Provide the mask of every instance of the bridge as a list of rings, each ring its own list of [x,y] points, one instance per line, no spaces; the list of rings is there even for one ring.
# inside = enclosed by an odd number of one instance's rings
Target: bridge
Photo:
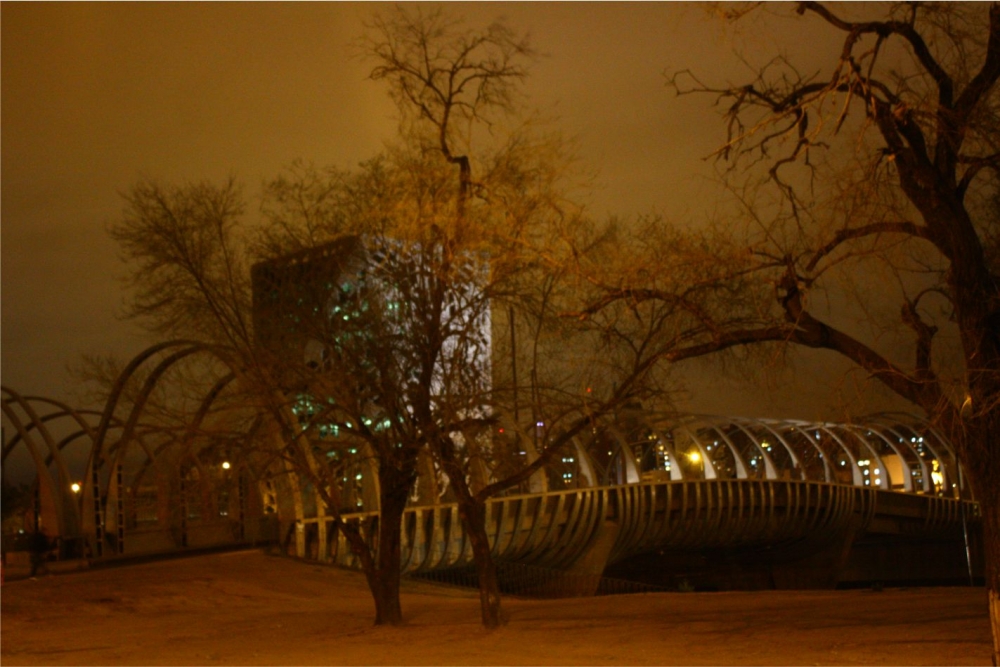
[[[949,443],[932,426],[907,415],[876,415],[854,424],[648,414],[637,411],[575,441],[563,456],[516,490],[488,502],[487,529],[497,561],[575,574],[619,576],[672,586],[689,579],[707,587],[817,587],[861,581],[915,581],[960,579],[981,569],[978,507]],[[57,557],[69,561],[107,559],[276,540],[293,555],[355,567],[354,556],[311,490],[290,474],[274,476],[187,434],[142,430],[135,419],[81,411],[48,399],[22,396],[5,387],[2,401],[4,420],[3,469],[32,468],[30,509],[21,515],[22,532],[40,526],[59,541]],[[427,458],[403,521],[403,570],[410,573],[445,572],[470,567],[473,555],[446,482]],[[372,532],[378,519],[374,462],[360,455],[343,495],[353,509],[344,516]]]
[[[535,480],[535,491],[498,498],[488,502],[487,530],[496,560],[594,576],[606,572],[668,584],[693,577],[715,587],[769,586],[813,587],[865,581],[959,580],[981,570],[978,540],[979,512],[948,442],[930,426],[905,415],[878,415],[856,425],[818,424],[791,421],[639,415],[640,426],[612,428],[584,442]],[[403,516],[403,571],[415,573],[471,567],[473,555],[454,503],[412,505]],[[331,518],[303,518],[296,553],[349,566],[357,566],[343,536],[329,528]],[[378,512],[362,512],[346,516],[373,531]]]

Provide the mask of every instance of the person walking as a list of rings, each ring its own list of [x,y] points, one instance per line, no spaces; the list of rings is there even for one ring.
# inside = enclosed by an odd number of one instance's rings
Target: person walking
[[[33,533],[31,543],[31,573],[30,575],[33,579],[39,571],[45,569],[45,559],[50,548],[49,539],[43,528],[39,528]]]

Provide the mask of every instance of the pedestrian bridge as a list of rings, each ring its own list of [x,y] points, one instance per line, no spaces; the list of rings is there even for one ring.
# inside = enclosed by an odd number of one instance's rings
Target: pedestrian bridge
[[[958,561],[948,576],[963,572],[965,548],[977,560],[978,507],[948,441],[930,425],[906,415],[876,415],[854,424],[664,415],[633,411],[573,442],[557,459],[519,487],[487,502],[487,528],[496,558],[501,562],[590,574],[613,570],[698,569],[769,567],[772,584],[827,584],[874,571],[892,571],[904,579],[938,578],[942,575],[917,565]],[[290,474],[265,474],[235,451],[186,431],[144,430],[139,416],[78,411],[54,400],[22,396],[4,387],[3,472],[29,467],[34,470],[29,504],[18,518],[27,532],[37,525],[58,541],[58,557],[100,559],[276,540],[293,555],[354,566],[353,555],[313,491]],[[473,558],[447,480],[426,457],[403,521],[403,569],[411,574],[467,568]],[[376,464],[357,450],[342,496],[344,517],[374,534],[378,518]],[[541,422],[536,433],[511,443],[515,453],[531,460],[533,436],[545,437]],[[490,470],[480,469],[478,479],[490,481]],[[774,563],[799,563],[779,572]]]
[[[856,572],[855,577],[918,579],[960,577],[971,525],[974,552],[979,514],[950,446],[935,429],[903,415],[879,415],[855,425],[820,424],[786,421],[691,417],[681,420],[646,415],[638,422],[591,435],[535,480],[532,490],[489,501],[486,528],[497,560],[590,574],[659,554],[676,565],[678,553],[704,559],[706,554],[728,554],[731,559],[780,562],[768,575],[772,583],[791,585],[833,585],[853,568],[865,568],[864,558],[880,560],[881,572]],[[419,499],[404,514],[402,552],[404,571],[415,573],[468,567],[473,554],[454,503],[420,504]],[[351,566],[356,564],[343,536],[332,530],[330,518],[303,518],[298,553]],[[373,531],[378,512],[348,514],[348,518]],[[923,567],[920,552],[949,567]],[[892,566],[894,557],[908,561],[904,568]]]

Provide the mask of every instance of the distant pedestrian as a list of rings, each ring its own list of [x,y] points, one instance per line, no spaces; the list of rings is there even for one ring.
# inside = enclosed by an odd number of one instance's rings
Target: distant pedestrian
[[[30,552],[31,562],[31,577],[35,577],[39,570],[45,569],[45,560],[51,545],[47,535],[43,529],[39,529],[34,532],[32,536]]]

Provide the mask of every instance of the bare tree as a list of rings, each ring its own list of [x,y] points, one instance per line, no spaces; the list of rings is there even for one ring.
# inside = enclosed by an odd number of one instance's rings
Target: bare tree
[[[494,214],[499,212],[504,223],[499,233],[486,236],[492,242],[485,255],[492,279],[516,269],[517,262],[502,259],[510,252],[495,252],[504,243],[516,251],[520,233],[514,228],[520,220],[511,206],[496,206],[507,194],[524,202],[523,192],[503,191],[510,183],[510,151],[501,150],[490,159],[473,153],[474,137],[513,109],[515,93],[526,74],[524,62],[532,55],[528,43],[503,24],[496,23],[481,31],[463,30],[439,11],[427,14],[396,8],[389,17],[375,16],[364,44],[365,52],[377,62],[370,75],[374,80],[386,80],[400,112],[401,132],[426,151],[457,168],[453,218],[445,227],[454,232],[443,238],[442,252],[447,256],[469,253],[468,228],[476,221],[496,222]],[[452,482],[479,570],[482,620],[488,628],[501,623],[499,588],[486,532],[483,503],[472,494],[459,453],[468,435],[473,442],[482,436],[467,429],[446,429],[431,411],[425,411],[422,416],[433,450]],[[478,158],[482,173],[474,177],[473,160]],[[493,289],[483,291],[489,297],[496,296]],[[534,217],[530,211],[523,218]],[[520,177],[524,171],[515,168]]]
[[[397,580],[400,569],[399,539],[402,513],[416,480],[419,459],[434,443],[482,428],[490,422],[490,298],[503,273],[489,271],[490,238],[482,221],[465,220],[459,243],[455,224],[456,202],[447,163],[401,148],[386,158],[372,161],[354,175],[327,170],[325,177],[306,167],[270,184],[267,210],[273,221],[265,243],[295,261],[286,251],[296,247],[311,255],[329,239],[339,246],[336,255],[358,258],[353,267],[340,265],[330,277],[292,271],[293,291],[312,290],[317,294],[296,299],[306,307],[286,313],[295,317],[297,334],[305,332],[309,344],[294,352],[281,345],[283,357],[313,357],[297,384],[317,405],[310,409],[310,420],[348,434],[365,443],[376,456],[380,483],[379,524],[383,534],[378,544],[378,557],[393,560]],[[385,487],[389,475],[400,477],[396,496],[386,498]],[[311,190],[306,186],[325,180],[325,185]],[[290,294],[278,296],[278,303],[288,303]],[[318,217],[309,212],[323,209],[329,213]],[[344,239],[356,246],[352,250],[344,246]]]
[[[998,218],[989,201],[997,189],[998,146],[997,81],[1000,76],[1000,5],[907,3],[852,7],[803,2],[792,7],[800,20],[842,36],[823,69],[807,75],[786,58],[776,57],[743,85],[713,86],[684,71],[669,79],[679,94],[715,95],[726,123],[728,138],[718,152],[725,180],[742,207],[746,224],[729,220],[721,232],[686,236],[664,226],[661,238],[686,237],[687,251],[656,255],[651,241],[648,267],[659,267],[661,275],[704,259],[705,277],[683,285],[631,272],[615,280],[601,279],[603,290],[584,315],[615,301],[673,303],[679,310],[677,345],[663,359],[678,360],[766,343],[795,345],[836,352],[900,397],[920,408],[951,437],[982,507],[995,661],[1000,658],[1000,460],[995,437],[1000,424],[1000,272],[997,262]],[[890,335],[875,326],[894,311],[895,322]],[[789,10],[752,5],[732,14]]]
[[[217,189],[205,183],[170,189],[142,182],[128,194],[126,214],[111,231],[131,264],[134,295],[130,310],[154,332],[209,341],[222,363],[238,375],[243,407],[264,417],[275,457],[310,485],[346,536],[366,573],[376,604],[376,622],[399,623],[402,617],[398,599],[400,518],[414,483],[420,451],[460,440],[494,418],[487,409],[490,377],[488,345],[490,304],[519,265],[501,246],[519,252],[525,234],[515,226],[532,224],[540,202],[530,200],[512,176],[545,184],[545,173],[525,174],[520,164],[528,154],[537,168],[540,142],[528,146],[520,136],[476,156],[479,178],[473,182],[473,158],[467,152],[471,135],[496,112],[512,109],[516,83],[525,72],[516,61],[530,50],[502,24],[452,39],[451,26],[440,14],[411,16],[398,10],[390,20],[375,19],[372,28],[405,49],[384,52],[372,41],[372,52],[383,58],[413,58],[415,42],[436,49],[434,58],[425,60],[430,89],[415,88],[411,72],[377,67],[372,78],[397,78],[403,142],[354,173],[300,167],[269,185],[264,207],[265,233],[252,254],[238,231],[244,209],[241,191],[231,182]],[[364,536],[358,525],[340,520],[351,492],[342,484],[347,461],[332,444],[316,442],[329,432],[345,434],[376,463],[380,512],[377,535]]]
[[[232,181],[220,187],[204,184],[165,188],[145,181],[128,192],[125,215],[111,230],[132,272],[129,278],[135,290],[130,312],[160,335],[200,340],[213,354],[221,371],[234,373],[237,379],[228,390],[229,402],[250,426],[248,446],[263,442],[264,467],[273,466],[291,472],[314,492],[336,528],[343,531],[364,570],[375,601],[377,623],[400,623],[398,549],[377,547],[398,542],[399,522],[383,521],[374,535],[364,535],[357,524],[342,521],[344,486],[340,481],[351,460],[321,457],[330,451],[315,445],[316,429],[305,428],[316,383],[322,383],[324,367],[315,365],[310,357],[282,354],[288,350],[272,345],[266,327],[260,327],[259,308],[254,309],[250,265],[255,257],[247,243],[242,196]],[[412,452],[400,451],[384,437],[373,440],[376,455],[386,459],[378,468],[380,503],[386,513],[401,512],[413,481]],[[292,337],[299,342],[317,333],[317,321],[329,322],[328,312],[318,312],[292,326]],[[342,420],[364,432],[368,415],[359,416],[370,406],[344,403]],[[347,253],[337,259],[338,273],[353,255]],[[327,326],[323,343],[342,333]],[[309,303],[327,306],[330,296],[328,289],[323,300]],[[304,283],[302,291],[315,290],[322,286]]]
[[[538,359],[547,335],[564,343],[596,320],[572,324],[552,316],[578,288],[557,275],[583,228],[580,210],[565,193],[566,151],[557,136],[538,134],[512,114],[529,47],[502,23],[480,32],[459,30],[440,15],[396,10],[389,19],[375,19],[367,49],[379,61],[371,76],[387,80],[400,106],[400,134],[384,153],[350,172],[298,164],[266,186],[258,243],[246,243],[242,196],[235,183],[165,188],[142,182],[128,194],[125,216],[111,231],[131,264],[135,294],[131,311],[157,333],[207,341],[223,369],[235,375],[227,403],[248,430],[248,444],[265,443],[258,455],[267,463],[292,472],[345,537],[368,579],[376,607],[376,623],[401,623],[399,596],[401,520],[424,458],[430,456],[449,479],[480,574],[482,619],[489,628],[501,622],[499,586],[485,525],[485,501],[535,475],[597,419],[639,395],[659,348],[636,341],[658,338],[664,318],[625,324],[613,303],[601,312],[609,318],[572,348],[583,371],[556,379]],[[532,333],[528,379],[495,373],[497,314],[514,312]],[[378,490],[378,525],[346,519],[371,492],[360,488],[353,471],[366,464]],[[501,420],[531,436],[536,456],[512,461],[495,433]],[[600,358],[604,384],[586,376],[598,372]]]
[[[598,392],[551,377],[540,378],[538,364],[540,333],[555,321],[551,314],[566,302],[551,298],[562,260],[555,259],[568,247],[562,236],[580,220],[580,210],[564,194],[568,160],[559,138],[541,139],[520,121],[518,97],[533,51],[526,40],[498,21],[482,30],[466,30],[440,12],[425,13],[396,8],[389,16],[375,17],[363,48],[376,63],[371,78],[386,81],[400,112],[401,136],[414,149],[454,169],[452,219],[439,225],[448,231],[434,239],[443,257],[479,256],[488,266],[488,277],[478,283],[494,314],[511,313],[506,328],[494,326],[494,345],[519,331],[513,313],[521,313],[522,330],[535,330],[527,347],[533,360],[526,380],[493,371],[487,400],[473,411],[461,400],[462,410],[444,410],[462,418],[442,419],[442,411],[425,410],[422,430],[430,436],[428,446],[450,481],[477,564],[483,624],[491,628],[501,622],[499,586],[486,529],[486,500],[527,480],[552,461],[574,437],[637,393],[651,361],[645,350],[633,350],[620,369],[620,381]],[[533,460],[504,458],[491,429],[502,415],[507,425],[531,436],[535,449]],[[595,369],[594,346],[579,342],[573,365]],[[518,394],[529,399],[530,419],[520,420]],[[488,480],[474,474],[474,466],[485,463],[492,469]]]
[[[261,333],[292,317],[297,346],[278,345],[283,358],[313,357],[315,364],[299,369],[303,377],[282,382],[316,399],[308,420],[366,440],[381,467],[398,452],[411,452],[407,470],[414,470],[421,452],[430,455],[447,476],[479,569],[483,623],[491,628],[501,622],[499,588],[486,529],[485,503],[490,497],[527,481],[595,420],[637,393],[638,381],[648,369],[648,355],[635,354],[613,369],[599,362],[615,344],[587,341],[574,343],[574,362],[592,374],[616,372],[623,380],[607,387],[589,378],[596,391],[584,392],[584,372],[572,379],[551,377],[551,367],[539,368],[520,384],[503,370],[508,351],[497,343],[510,333],[497,320],[515,309],[536,333],[527,348],[537,350],[541,334],[552,335],[553,324],[559,325],[559,347],[581,331],[555,316],[565,297],[553,298],[555,282],[536,246],[522,237],[528,228],[537,240],[547,222],[540,205],[524,205],[524,197],[539,196],[533,188],[516,188],[508,182],[516,158],[507,154],[502,178],[491,172],[480,186],[487,192],[511,191],[501,199],[470,198],[459,222],[460,188],[456,187],[452,165],[436,152],[405,144],[353,174],[300,166],[270,184],[265,211],[271,222],[264,240],[267,255],[280,255],[290,268],[291,292],[275,292],[275,304],[300,304],[255,326]],[[335,270],[336,278],[308,274],[304,259],[339,243],[335,256],[351,256],[343,247],[344,238],[363,246],[364,260],[346,272],[344,261]],[[518,451],[534,450],[530,461],[513,455],[497,428],[533,434]],[[361,425],[367,419],[383,425],[384,443]],[[351,284],[370,286],[357,301],[344,300]],[[380,507],[380,525],[399,525],[400,518]],[[516,396],[519,389],[531,408],[519,421]],[[337,299],[331,308],[331,283]],[[385,456],[376,452],[395,444]],[[538,434],[537,422],[548,425]]]

